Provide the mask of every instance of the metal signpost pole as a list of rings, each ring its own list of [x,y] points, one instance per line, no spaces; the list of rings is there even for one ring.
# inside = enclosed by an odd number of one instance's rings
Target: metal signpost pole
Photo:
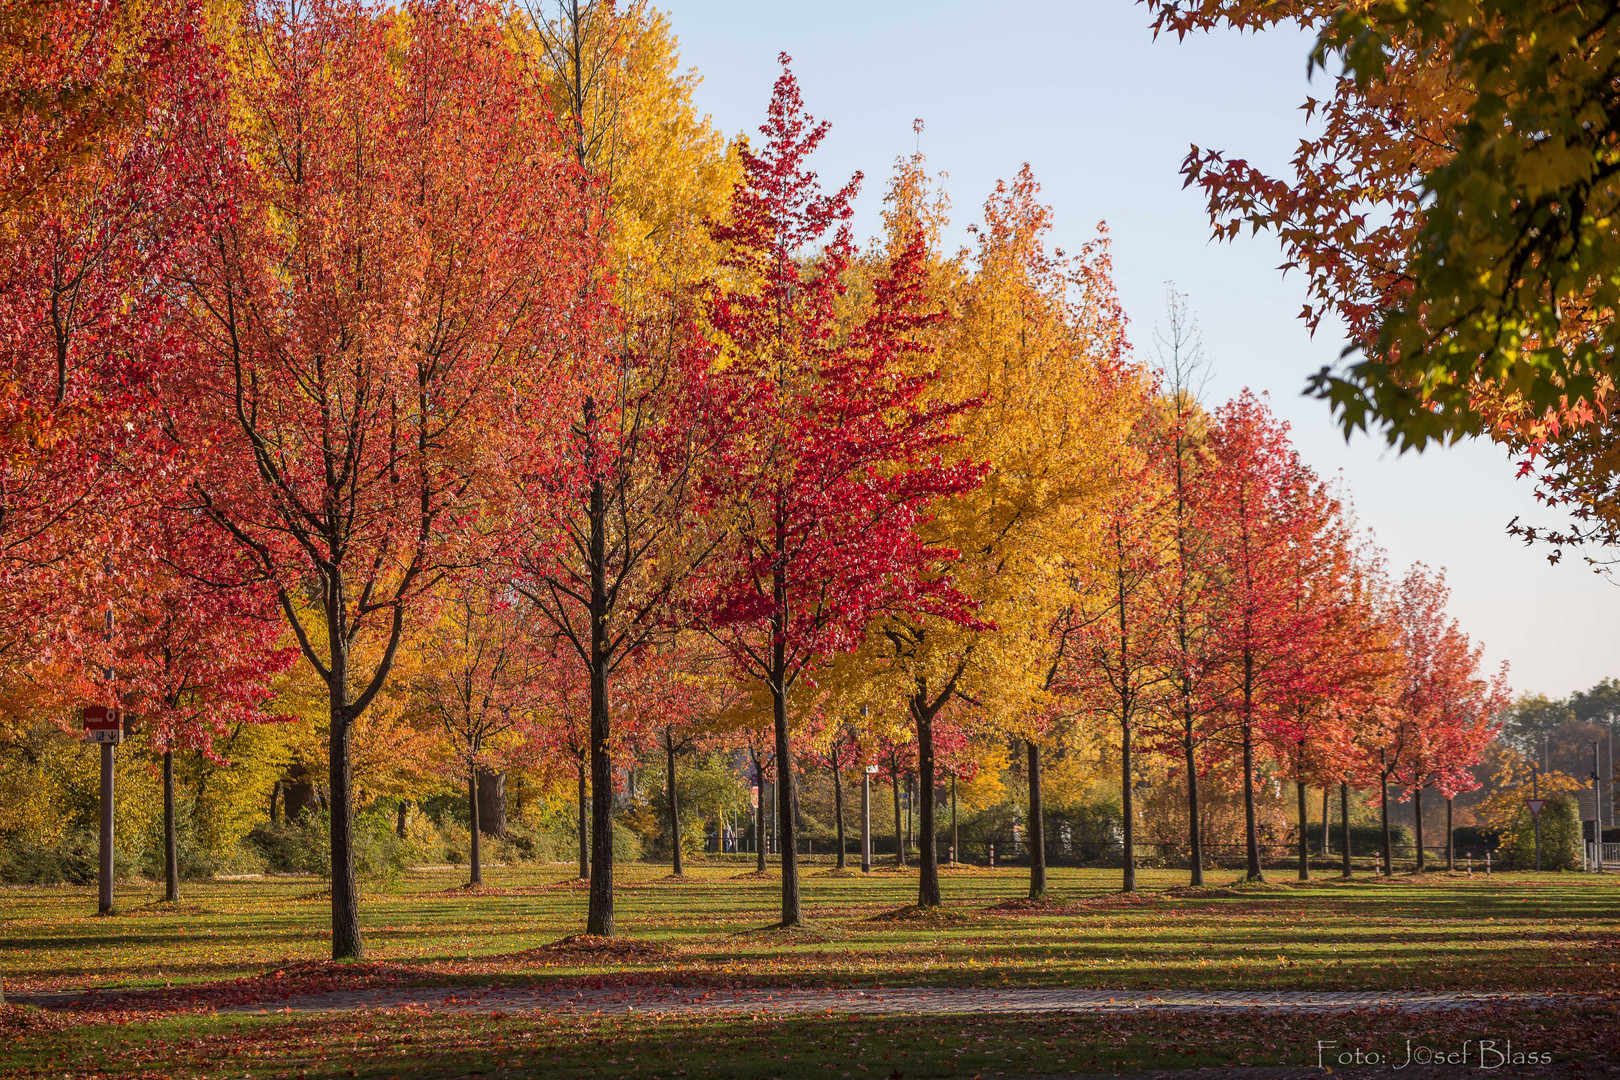
[[[861,804],[861,871],[866,874],[871,871],[872,856],[870,783],[872,774],[876,771],[876,767],[868,764],[864,769],[862,775]]]
[[[861,802],[861,837],[860,860],[862,873],[870,873],[872,849],[871,840],[870,791],[870,777],[876,770],[876,766],[868,764],[864,766],[862,773]],[[868,705],[861,705],[859,711],[864,731],[869,715]]]
[[[1541,871],[1541,840],[1539,823],[1540,803],[1539,796],[1538,771],[1533,769],[1532,781],[1533,785],[1532,800],[1532,810],[1535,844],[1535,867],[1536,871]]]

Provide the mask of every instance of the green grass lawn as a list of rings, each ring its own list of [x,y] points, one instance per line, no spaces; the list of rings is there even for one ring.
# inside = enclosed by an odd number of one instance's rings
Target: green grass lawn
[[[326,958],[329,908],[320,880],[286,878],[187,884],[181,905],[155,904],[151,885],[118,890],[119,915],[96,918],[93,889],[0,889],[0,969],[13,992],[167,985],[202,1000],[174,1011],[53,1013],[19,1005],[0,1008],[0,1078],[245,1077],[251,1080],[327,1080],[487,1076],[744,1078],[1005,1076],[1136,1071],[1154,1067],[1250,1064],[1314,1065],[1319,1040],[1399,1056],[1408,1040],[1446,1050],[1488,1037],[1556,1055],[1559,1067],[1613,1060],[1620,1047],[1614,995],[1620,950],[1620,878],[1567,874],[1434,875],[1293,884],[1280,872],[1269,885],[1241,886],[1225,871],[1199,894],[1179,889],[1185,874],[1144,870],[1138,897],[1117,896],[1118,871],[1053,869],[1051,907],[1025,909],[1022,869],[946,871],[946,913],[925,919],[891,918],[914,898],[915,874],[832,876],[813,866],[805,878],[806,931],[775,931],[778,881],[745,876],[746,866],[699,863],[682,882],[653,864],[619,867],[619,932],[654,948],[619,961],[542,948],[582,929],[585,897],[563,867],[492,868],[485,891],[463,891],[460,871],[415,871],[393,885],[370,887],[362,911],[372,965],[299,969],[315,989],[379,980],[412,984],[533,983],[756,985],[952,985],[1239,989],[1536,989],[1596,992],[1581,999],[1416,1015],[1387,1010],[1315,1015],[771,1016],[452,1015],[394,1011],[320,1015],[212,1013],[206,986]]]
[[[1186,880],[1182,872],[1141,871],[1137,898],[1116,896],[1118,871],[1055,869],[1049,872],[1056,906],[1037,912],[997,908],[1024,895],[1027,872],[1017,868],[944,872],[945,915],[924,920],[882,918],[914,899],[915,875],[887,872],[836,878],[813,866],[804,879],[808,930],[788,934],[768,928],[778,909],[778,881],[739,876],[744,867],[698,863],[684,880],[670,880],[663,866],[636,864],[618,867],[618,932],[663,946],[660,955],[618,962],[528,951],[583,929],[585,892],[565,884],[566,866],[493,868],[481,895],[461,891],[462,871],[415,871],[394,885],[369,887],[362,910],[369,959],[408,966],[420,982],[520,982],[582,975],[648,982],[778,985],[912,984],[1234,989],[1610,989],[1620,973],[1620,877],[1573,874],[1438,874],[1291,883],[1281,871],[1265,886],[1236,886],[1233,872],[1216,872],[1204,894],[1165,892]],[[155,904],[152,885],[119,889],[119,916],[96,918],[91,889],[0,889],[0,971],[15,991],[214,982],[327,957],[329,906],[320,880],[283,878],[187,884],[180,905]]]

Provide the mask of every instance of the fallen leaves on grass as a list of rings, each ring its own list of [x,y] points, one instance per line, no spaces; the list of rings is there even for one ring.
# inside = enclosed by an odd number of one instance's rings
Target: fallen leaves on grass
[[[965,913],[940,907],[924,907],[914,904],[887,911],[868,917],[867,922],[905,923],[935,925],[959,925],[974,922],[973,918]]]
[[[595,935],[581,934],[563,938],[556,942],[517,955],[527,955],[596,963],[656,961],[670,956],[672,951],[668,946],[658,942],[619,936],[608,937]]]

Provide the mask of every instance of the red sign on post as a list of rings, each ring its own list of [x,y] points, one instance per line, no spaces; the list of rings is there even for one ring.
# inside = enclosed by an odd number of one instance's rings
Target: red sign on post
[[[1541,799],[1533,799],[1525,801],[1533,816],[1539,816],[1547,800]]]
[[[123,728],[123,719],[120,710],[101,706],[87,705],[82,708],[83,724],[86,741],[94,743],[110,743],[116,745],[122,742]]]

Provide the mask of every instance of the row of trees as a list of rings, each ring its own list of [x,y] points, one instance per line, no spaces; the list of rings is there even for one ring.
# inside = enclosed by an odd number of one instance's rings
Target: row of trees
[[[1117,747],[1128,853],[1138,754],[1170,754],[1185,774],[1195,881],[1200,872],[1199,779],[1219,763],[1240,762],[1250,875],[1260,875],[1253,786],[1262,762],[1305,784],[1451,796],[1480,752],[1502,689],[1444,611],[1444,583],[1420,568],[1395,583],[1261,401],[1246,394],[1210,413],[1196,398],[1194,329],[1174,303],[1159,372],[1134,360],[1110,277],[1106,232],[1073,256],[1049,248],[1050,216],[1027,169],[991,194],[969,250],[941,248],[947,208],[917,155],[900,162],[887,190],[883,234],[861,249],[848,226],[859,177],[828,193],[806,162],[828,130],[805,113],[785,55],[759,140],[725,143],[694,110],[666,22],[645,6],[568,3],[552,11],[434,0],[384,10],[349,0],[228,8],[97,0],[8,11],[3,247],[5,503],[0,521],[5,707],[15,724],[94,702],[138,715],[160,750],[214,748],[231,725],[319,712],[330,810],[334,956],[362,954],[353,845],[353,731],[410,674],[414,724],[437,723],[464,757],[476,839],[478,770],[508,752],[571,769],[590,817],[588,932],[613,934],[613,788],[637,739],[658,737],[669,760],[703,727],[743,731],[756,768],[770,768],[780,830],[783,925],[799,924],[795,764],[806,749],[850,763],[910,754],[924,794],[985,738],[1020,738],[1027,754],[1031,827],[1039,834],[1042,754],[1080,737]],[[919,904],[940,903],[936,849],[921,849]],[[310,689],[300,707],[271,686],[294,663]],[[932,797],[922,798],[920,835],[936,836]]]

